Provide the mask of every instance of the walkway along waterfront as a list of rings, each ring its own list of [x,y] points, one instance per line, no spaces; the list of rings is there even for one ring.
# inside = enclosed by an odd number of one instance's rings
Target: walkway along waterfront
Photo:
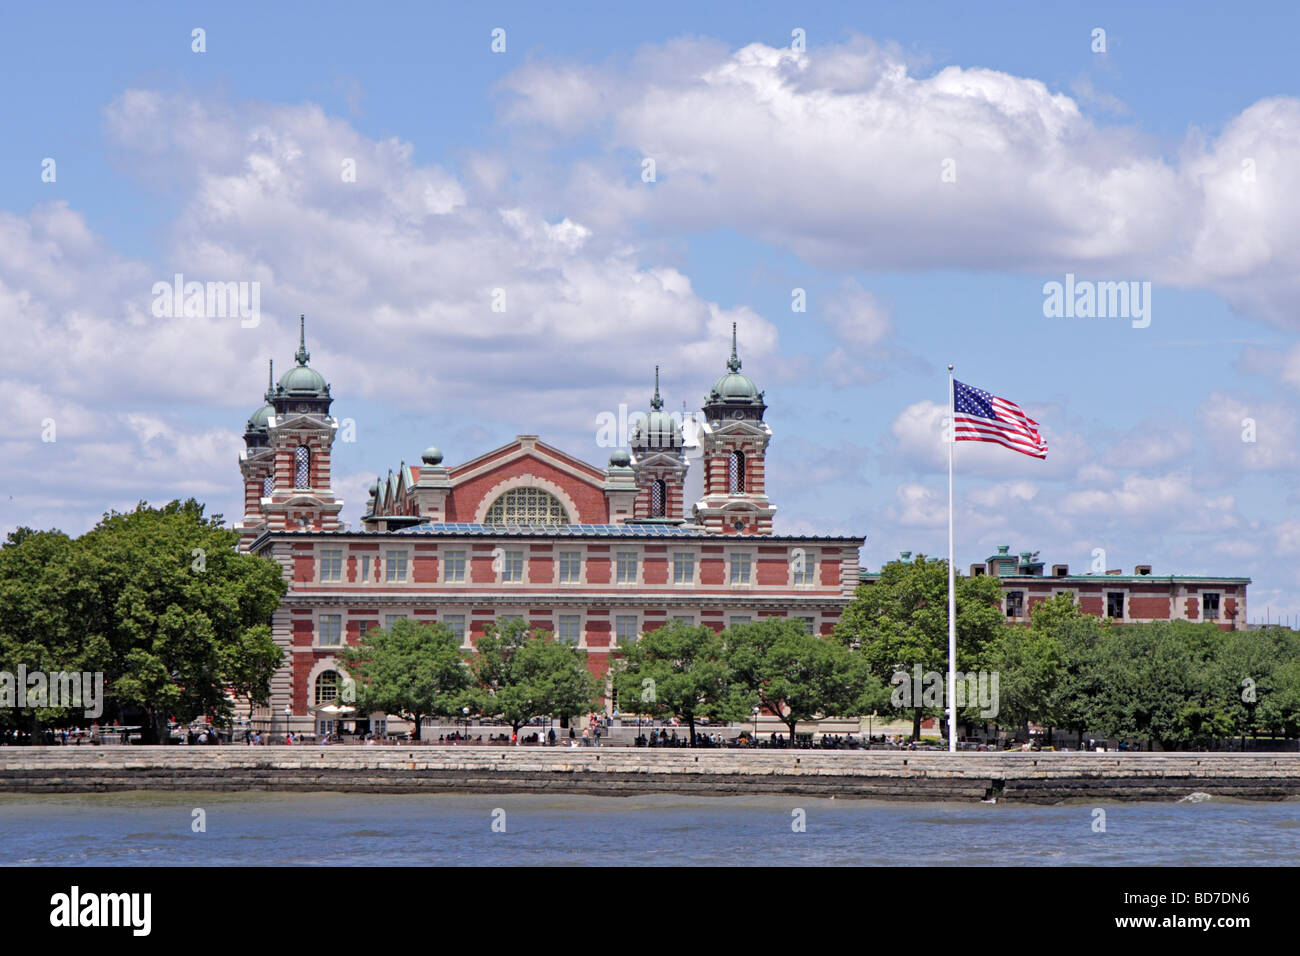
[[[781,793],[900,800],[1002,800],[1048,804],[1066,800],[1174,800],[1199,792],[1221,797],[1268,800],[1300,797],[1300,754],[1134,753],[940,753],[856,751],[655,751],[631,748],[571,749],[281,746],[277,747],[137,747],[118,748],[6,747],[0,754],[0,792],[69,793],[136,790],[529,793],[578,793],[617,796],[654,792],[708,795]]]

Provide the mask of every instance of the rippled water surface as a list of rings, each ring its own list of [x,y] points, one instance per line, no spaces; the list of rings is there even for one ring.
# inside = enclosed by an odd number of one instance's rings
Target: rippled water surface
[[[0,797],[0,863],[7,865],[571,865],[594,864],[633,865],[945,865],[1294,865],[1300,861],[1300,801],[1259,803],[1213,800],[1176,803],[1103,803],[1045,807],[1002,804],[921,804],[766,796],[721,798],[657,795],[620,798],[570,795],[417,795],[241,793],[151,793]],[[195,808],[206,811],[206,832],[192,832]],[[795,833],[796,810],[802,810],[807,829]],[[504,821],[505,832],[493,832],[493,820]]]

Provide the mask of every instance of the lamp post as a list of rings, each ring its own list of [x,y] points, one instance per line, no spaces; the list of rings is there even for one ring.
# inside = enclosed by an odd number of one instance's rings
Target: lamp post
[[[469,714],[469,709],[467,705],[462,708],[462,713],[464,718],[465,730],[465,741],[468,742]]]
[[[291,707],[287,702],[284,708],[286,742],[287,740],[287,736],[289,732],[289,722],[291,715]]]
[[[754,727],[754,744],[757,745],[757,722],[760,708],[756,705],[752,707],[752,711]]]

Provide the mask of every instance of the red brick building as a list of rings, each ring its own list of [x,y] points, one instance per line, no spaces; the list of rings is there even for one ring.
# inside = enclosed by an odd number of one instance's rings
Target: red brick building
[[[773,507],[765,491],[766,454],[771,437],[763,395],[741,371],[733,331],[732,357],[706,397],[699,429],[698,459],[705,472],[702,497],[687,510],[684,491],[689,462],[680,423],[664,411],[657,378],[649,412],[639,417],[626,450],[615,448],[604,468],[584,461],[528,434],[453,467],[434,446],[373,484],[360,531],[343,528],[330,483],[330,451],[337,429],[329,387],[311,367],[302,332],[295,366],[267,391],[267,404],[249,419],[240,465],[246,488],[240,547],[280,562],[291,586],[271,625],[275,639],[286,651],[287,663],[273,680],[271,705],[254,718],[277,729],[321,730],[313,709],[336,698],[343,675],[337,649],[356,642],[367,628],[405,617],[448,625],[468,649],[500,617],[517,616],[586,651],[591,672],[604,676],[613,647],[677,618],[720,630],[734,622],[770,617],[797,618],[812,632],[828,634],[854,595],[862,537],[773,535]]]
[[[1002,589],[1003,612],[1009,622],[1028,624],[1033,606],[1062,592],[1072,592],[1082,612],[1121,623],[1143,623],[1168,620],[1208,621],[1225,630],[1246,629],[1246,596],[1250,578],[1153,574],[1151,565],[1138,565],[1130,576],[1118,570],[1072,575],[1067,564],[1053,565],[1050,574],[1032,552],[1011,553],[1008,545],[1002,545],[982,563],[971,565],[969,574],[997,576]],[[879,575],[864,571],[860,579],[867,584],[875,581]],[[909,560],[911,552],[904,552],[901,560]]]

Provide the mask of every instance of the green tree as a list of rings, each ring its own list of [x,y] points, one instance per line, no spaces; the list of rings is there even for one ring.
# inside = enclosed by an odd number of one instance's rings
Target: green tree
[[[1093,724],[1104,736],[1158,741],[1163,749],[1177,749],[1228,735],[1233,731],[1221,697],[1211,692],[1206,679],[1208,662],[1223,638],[1223,632],[1212,625],[1175,621],[1105,628],[1095,656],[1097,696]]]
[[[555,641],[549,632],[533,633],[522,619],[513,617],[501,620],[488,627],[470,660],[471,686],[467,699],[475,713],[502,720],[510,725],[514,733],[535,718],[546,716],[568,719],[592,709],[602,686],[587,668],[586,655],[575,647]]]
[[[733,683],[763,710],[784,722],[794,743],[797,722],[823,716],[847,714],[860,704],[870,678],[869,669],[839,641],[806,633],[801,623],[787,619],[769,619],[736,625],[724,632],[726,659]]]
[[[1100,648],[1105,638],[1114,628],[1112,624],[1082,613],[1074,602],[1072,592],[1066,592],[1036,606],[1031,614],[1031,627],[1057,642],[1062,652],[1063,671],[1055,686],[1047,694],[1046,713],[1051,724],[1077,733],[1082,742],[1088,732],[1098,727],[1098,708],[1104,679],[1099,663]]]
[[[466,698],[471,676],[457,638],[445,624],[418,623],[403,617],[387,629],[371,628],[356,646],[342,650],[340,657],[357,684],[357,704],[362,712],[382,711],[413,721],[415,740],[420,739],[422,718],[426,716],[450,716],[458,711]]]
[[[859,653],[869,672],[885,685],[891,683],[895,673],[911,674],[918,663],[923,672],[947,673],[948,641],[947,561],[919,555],[912,561],[886,563],[877,582],[860,584],[851,603],[834,629],[836,639]],[[958,667],[965,672],[981,667],[986,646],[997,636],[1003,624],[1000,587],[995,577],[956,577]],[[908,708],[913,720],[913,739],[918,739],[925,708],[918,704]]]
[[[143,712],[151,739],[162,740],[169,715],[184,720],[203,715],[229,719],[232,695],[263,703],[269,698],[270,680],[282,657],[267,625],[286,589],[280,567],[269,560],[236,552],[237,533],[223,526],[221,515],[205,517],[203,506],[192,499],[152,509],[143,502],[132,512],[105,514],[94,529],[74,541],[54,532],[16,531],[0,551],[0,652],[8,663],[40,664],[43,669],[102,671],[109,704],[105,718]]]
[[[711,628],[674,621],[622,646],[623,657],[615,664],[613,678],[618,697],[626,711],[636,710],[659,718],[676,717],[687,722],[690,746],[694,746],[696,724],[699,718],[738,720],[748,715],[747,706],[733,687],[725,657],[723,639]]]
[[[1063,649],[1055,636],[1041,628],[1008,625],[1003,627],[1000,633],[986,648],[985,669],[998,675],[997,722],[1022,727],[1028,740],[1028,726],[1031,722],[1050,725],[1054,722],[1051,700],[1066,673]],[[968,707],[969,720],[980,719],[976,709]]]

